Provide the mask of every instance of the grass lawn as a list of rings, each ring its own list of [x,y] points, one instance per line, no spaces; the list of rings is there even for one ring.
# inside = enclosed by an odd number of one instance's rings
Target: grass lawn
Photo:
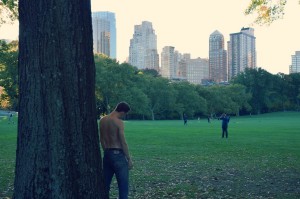
[[[4,196],[10,196],[12,195],[13,185],[14,175],[15,159],[16,145],[17,129],[17,125],[16,123],[12,124],[13,123],[9,124],[9,122],[8,117],[0,116],[0,199],[4,198]],[[16,118],[14,118],[14,122],[16,122]]]
[[[275,113],[256,116],[232,117],[229,124],[229,139],[221,139],[221,121],[213,120],[209,124],[205,118],[199,120],[189,120],[187,126],[183,126],[183,121],[125,121],[125,129],[126,137],[134,163],[134,169],[130,171],[130,198],[144,199],[177,198],[183,199],[206,198],[269,198],[292,199],[300,198],[300,113],[291,112]],[[12,193],[14,170],[16,139],[16,125],[9,125],[6,119],[0,119],[0,197],[11,197]],[[116,198],[117,192],[116,180],[112,186],[112,198]]]

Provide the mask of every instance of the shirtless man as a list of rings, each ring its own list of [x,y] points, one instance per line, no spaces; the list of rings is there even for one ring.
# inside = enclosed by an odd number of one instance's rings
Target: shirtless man
[[[122,119],[130,110],[129,105],[125,102],[121,102],[116,106],[115,110],[108,115],[104,116],[100,121],[100,141],[104,152],[103,163],[103,170],[106,189],[108,195],[109,195],[110,185],[114,174],[116,175],[119,191],[119,199],[128,199],[129,175],[129,169],[132,169],[133,165],[129,153],[128,146],[125,139],[124,130],[124,125]]]

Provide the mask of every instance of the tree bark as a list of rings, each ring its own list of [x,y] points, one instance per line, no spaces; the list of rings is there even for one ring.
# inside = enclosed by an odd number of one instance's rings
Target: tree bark
[[[41,0],[37,1],[19,0],[19,94],[20,92],[17,148],[14,190],[14,198],[19,199],[29,198],[34,199],[51,198],[55,199],[60,198],[96,198],[106,198],[103,187],[101,158],[96,116],[95,95],[95,66],[93,56],[93,50],[91,12],[90,0]]]

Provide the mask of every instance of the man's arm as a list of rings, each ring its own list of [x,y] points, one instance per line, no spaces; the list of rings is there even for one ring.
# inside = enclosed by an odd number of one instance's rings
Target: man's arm
[[[104,140],[103,135],[103,131],[104,133],[103,127],[101,123],[101,119],[99,122],[100,129],[99,127],[100,142],[101,145],[104,152],[105,147],[106,149]]]
[[[124,125],[122,120],[120,120],[119,125],[119,134],[121,145],[122,148],[128,161],[129,170],[130,169],[131,169],[133,165],[132,166],[132,161],[130,155],[129,156],[129,151],[127,143],[125,138],[124,129]]]

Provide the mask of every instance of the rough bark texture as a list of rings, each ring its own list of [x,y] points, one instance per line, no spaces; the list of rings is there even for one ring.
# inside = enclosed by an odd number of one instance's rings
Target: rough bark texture
[[[41,0],[37,1],[19,0],[19,84],[20,102],[18,128],[18,135],[14,199],[20,199],[28,198],[33,199],[51,198],[55,199],[62,198],[89,198],[93,199],[100,198],[105,198],[103,188],[101,168],[101,158],[97,128],[95,100],[95,68],[93,56],[91,12],[90,0]]]

